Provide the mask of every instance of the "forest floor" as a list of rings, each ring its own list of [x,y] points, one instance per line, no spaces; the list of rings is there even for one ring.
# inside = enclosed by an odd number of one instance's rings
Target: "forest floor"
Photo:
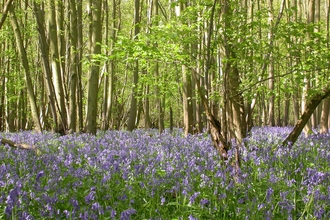
[[[0,219],[154,219],[330,219],[330,134],[314,135],[307,138],[301,136],[295,145],[290,149],[282,147],[281,143],[293,128],[265,127],[255,127],[240,149],[242,163],[239,172],[230,163],[221,162],[219,156],[212,146],[210,136],[206,133],[184,137],[182,130],[176,130],[172,133],[167,131],[160,135],[156,130],[114,131],[99,132],[96,136],[85,134],[76,134],[61,136],[51,133],[41,134],[29,131],[14,133],[0,133],[0,138],[5,138],[17,143],[24,143],[36,147],[39,151],[14,148],[7,145],[0,145]],[[234,158],[234,153],[230,151],[229,156]]]

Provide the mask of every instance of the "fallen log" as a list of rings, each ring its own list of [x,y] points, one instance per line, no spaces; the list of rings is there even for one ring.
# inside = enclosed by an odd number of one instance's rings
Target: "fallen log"
[[[37,149],[35,145],[30,145],[22,143],[16,143],[10,140],[5,138],[1,138],[0,140],[0,144],[6,145],[4,144],[6,144],[11,147],[20,149],[33,150],[36,152],[37,152]]]

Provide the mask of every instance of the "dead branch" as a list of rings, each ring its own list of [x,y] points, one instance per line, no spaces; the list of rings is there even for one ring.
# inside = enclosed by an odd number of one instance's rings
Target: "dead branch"
[[[33,150],[36,152],[37,152],[37,150],[35,146],[36,145],[30,145],[22,143],[16,143],[10,140],[5,138],[1,138],[0,140],[0,144],[6,145],[4,144],[6,144],[11,147],[20,149]]]

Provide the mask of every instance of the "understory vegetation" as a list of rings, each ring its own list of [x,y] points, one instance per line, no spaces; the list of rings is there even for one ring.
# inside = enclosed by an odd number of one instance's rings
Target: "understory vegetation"
[[[7,138],[19,143],[26,143],[38,146],[38,153],[27,150],[12,148],[8,146],[0,146],[0,219],[191,219],[330,219],[330,134],[314,135],[308,138],[300,137],[298,142],[291,148],[285,148],[280,145],[292,128],[266,127],[254,127],[241,149],[241,166],[239,171],[235,170],[231,161],[222,163],[219,156],[212,146],[210,137],[206,133],[184,137],[182,130],[167,131],[162,134],[155,130],[113,131],[98,132],[96,136],[85,134],[76,134],[61,136],[51,133],[40,133],[25,131],[14,133],[0,133],[0,138]]]

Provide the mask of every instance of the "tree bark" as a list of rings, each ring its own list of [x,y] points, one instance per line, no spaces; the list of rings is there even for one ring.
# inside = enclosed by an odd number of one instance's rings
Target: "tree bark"
[[[320,129],[320,133],[325,133],[329,132],[328,122],[330,107],[330,98],[326,98],[323,102],[321,116]]]

